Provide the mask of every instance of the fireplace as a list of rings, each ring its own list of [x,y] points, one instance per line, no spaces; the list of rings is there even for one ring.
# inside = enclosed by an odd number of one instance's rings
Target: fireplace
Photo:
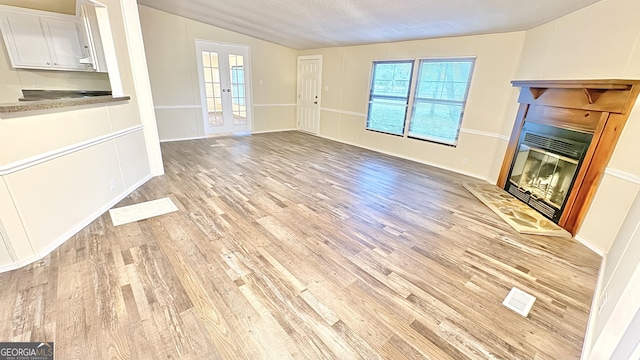
[[[513,159],[505,187],[507,191],[539,212],[554,222],[558,223],[564,207],[592,138],[592,134],[579,132],[535,123],[527,123],[523,128],[519,139],[516,153]]]
[[[533,80],[529,81],[514,81],[513,85],[521,88],[519,99],[520,106],[498,178],[497,185],[507,191],[571,233],[576,234],[594,196],[626,121],[640,91],[640,80]]]

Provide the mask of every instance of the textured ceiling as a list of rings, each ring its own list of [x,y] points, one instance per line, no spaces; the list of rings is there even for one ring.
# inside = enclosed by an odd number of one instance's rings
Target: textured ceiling
[[[375,0],[137,0],[140,4],[296,49],[304,49],[455,36],[527,30],[599,1],[594,0]]]

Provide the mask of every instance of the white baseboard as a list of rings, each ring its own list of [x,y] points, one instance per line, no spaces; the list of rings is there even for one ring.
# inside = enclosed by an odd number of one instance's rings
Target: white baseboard
[[[220,136],[232,136],[235,134],[232,133],[228,134],[215,135],[217,134],[199,136],[193,137],[180,138],[162,139],[160,141],[161,143],[168,142],[195,140],[206,139],[215,137]],[[270,133],[290,131],[297,131],[297,128],[291,128],[289,129],[278,129],[274,130],[254,131],[248,134],[257,134]]]
[[[419,159],[414,158],[373,148],[359,144],[353,143],[339,139],[319,134],[314,136],[316,136],[330,140],[353,146],[376,152],[395,157],[404,159],[435,167],[441,169],[464,175],[478,179],[486,181],[491,183],[490,179],[475,174],[463,171],[453,168],[433,163]]]
[[[101,216],[107,211],[153,177],[152,175],[148,175],[140,181],[119,195],[111,201],[93,213],[91,214],[78,224],[49,245],[37,252],[37,254],[26,258],[12,264],[0,266],[0,272],[10,271],[32,263],[42,259],[83,229],[96,219]]]
[[[273,130],[255,131],[251,133],[254,134],[261,134],[269,133],[284,132],[291,131],[295,131],[299,130],[295,128],[291,128],[289,129],[281,129]]]
[[[607,258],[605,255],[602,259],[598,275],[595,289],[591,305],[586,331],[585,338],[584,337],[581,359],[584,360],[588,359],[595,333],[595,321],[599,311],[599,300],[601,297],[604,284],[604,271],[606,267]]]
[[[591,243],[590,241],[579,235],[577,235],[573,238],[597,254],[601,257],[605,257],[605,252],[597,246]]]
[[[14,270],[20,267],[17,263],[11,263],[13,264],[9,264],[0,266],[0,273],[6,272],[9,271]]]
[[[181,141],[194,140],[204,139],[208,137],[206,136],[198,136],[194,137],[178,138],[163,139],[160,139],[159,141],[160,143],[169,142]]]

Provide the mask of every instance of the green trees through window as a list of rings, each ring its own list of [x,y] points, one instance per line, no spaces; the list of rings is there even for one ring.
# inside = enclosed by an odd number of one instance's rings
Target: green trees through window
[[[403,135],[411,81],[414,61],[395,61],[393,62],[374,62],[367,123],[367,129],[374,130],[399,135]]]
[[[456,145],[475,60],[471,57],[461,59],[423,59],[419,61],[413,96],[410,91],[413,75],[414,61],[391,61],[373,62],[373,68],[367,124],[367,129],[405,136],[405,124],[408,123],[407,136],[452,145]],[[411,109],[409,122],[407,120],[407,109]]]

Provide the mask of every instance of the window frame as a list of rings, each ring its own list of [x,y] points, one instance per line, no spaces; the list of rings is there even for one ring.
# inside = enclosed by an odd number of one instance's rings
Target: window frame
[[[369,83],[369,97],[365,122],[365,130],[375,132],[412,139],[430,142],[446,146],[457,147],[458,142],[463,122],[476,64],[477,56],[462,56],[460,57],[437,57],[406,59],[376,60],[372,61]],[[440,138],[425,136],[419,134],[411,133],[411,126],[416,104],[421,100],[418,96],[419,86],[419,81],[422,70],[422,64],[425,62],[471,62],[471,66],[462,101],[432,98],[426,99],[433,103],[461,105],[460,116],[457,122],[457,126],[455,139],[451,142],[444,138]],[[369,127],[375,75],[375,65],[381,63],[408,63],[412,62],[410,82],[408,89],[408,95],[406,99],[405,115],[403,123],[402,133],[396,133],[384,131]]]
[[[467,102],[475,68],[476,61],[476,57],[469,56],[469,57],[426,58],[416,59],[417,69],[415,76],[415,83],[411,104],[411,111],[407,118],[407,125],[406,136],[409,138],[427,141],[444,145],[456,147],[458,143],[459,136],[463,121]],[[470,62],[470,68],[468,77],[466,81],[463,100],[451,100],[436,98],[419,97],[418,94],[420,87],[420,78],[422,74],[422,67],[423,63],[450,63],[453,62]],[[456,135],[453,141],[448,141],[444,138],[425,136],[411,132],[411,124],[414,120],[414,112],[417,104],[422,101],[433,104],[456,105],[460,105],[460,115],[457,121]]]
[[[414,83],[415,59],[394,59],[390,60],[376,60],[372,61],[369,84],[370,84],[369,91],[369,97],[367,105],[367,109],[365,127],[366,130],[390,135],[403,137],[406,135],[407,127],[407,121],[409,109],[410,99],[412,95],[412,87]],[[387,95],[375,95],[374,90],[375,72],[377,64],[411,64],[410,74],[406,97]],[[369,127],[370,121],[371,109],[374,97],[387,100],[394,100],[392,99],[400,100],[405,99],[404,110],[404,116],[402,122],[402,131],[398,133],[391,132]]]

